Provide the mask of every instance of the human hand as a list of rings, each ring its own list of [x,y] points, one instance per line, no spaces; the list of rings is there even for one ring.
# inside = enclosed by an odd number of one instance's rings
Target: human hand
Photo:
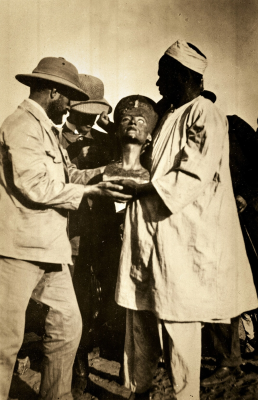
[[[242,213],[245,209],[247,206],[247,204],[245,200],[242,196],[238,195],[236,197],[236,202],[239,214],[240,213]]]
[[[71,160],[78,156],[80,153],[83,147],[83,137],[84,136],[80,135],[75,142],[72,143],[68,146],[66,150],[67,150],[69,157]]]
[[[103,129],[105,130],[108,125],[109,125],[110,121],[108,115],[104,110],[100,115],[98,121],[97,119],[97,124]]]
[[[129,194],[135,197],[137,196],[137,194],[140,184],[131,179],[124,179],[117,182],[121,185],[122,185],[123,189],[123,193]]]
[[[95,197],[108,197],[112,198],[115,202],[118,202],[125,203],[132,199],[132,195],[128,194],[122,193],[123,189],[123,186],[114,183],[108,182],[101,182],[95,185],[89,185],[85,186],[84,196]]]

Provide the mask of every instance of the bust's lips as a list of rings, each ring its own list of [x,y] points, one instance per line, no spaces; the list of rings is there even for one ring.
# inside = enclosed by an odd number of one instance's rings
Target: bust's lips
[[[126,133],[132,137],[135,137],[135,135],[137,132],[137,128],[132,127],[128,127],[130,128],[127,128]]]
[[[129,126],[127,129],[127,133],[129,131],[137,131],[137,128],[133,126]]]

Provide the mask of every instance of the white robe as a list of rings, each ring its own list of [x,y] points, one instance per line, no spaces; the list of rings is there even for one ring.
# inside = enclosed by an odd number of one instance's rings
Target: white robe
[[[230,176],[228,130],[226,118],[211,101],[200,96],[174,111],[169,111],[162,120],[154,138],[151,173],[151,180],[157,192],[155,195],[143,197],[127,205],[124,234],[116,292],[116,300],[119,305],[135,310],[150,310],[159,318],[171,321],[205,321],[224,320],[238,315],[245,311],[258,307],[257,297],[241,231]]]

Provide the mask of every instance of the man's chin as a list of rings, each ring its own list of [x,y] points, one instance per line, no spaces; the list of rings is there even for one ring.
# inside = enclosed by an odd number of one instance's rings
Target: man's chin
[[[141,144],[139,140],[138,139],[138,138],[130,136],[129,134],[128,136],[124,136],[122,139],[122,144]]]

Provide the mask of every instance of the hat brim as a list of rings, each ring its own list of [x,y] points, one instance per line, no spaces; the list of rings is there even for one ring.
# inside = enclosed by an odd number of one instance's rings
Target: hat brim
[[[60,86],[64,87],[67,93],[67,96],[70,100],[85,101],[89,99],[89,96],[81,89],[72,83],[64,79],[60,78],[59,77],[46,74],[34,73],[30,74],[19,74],[14,77],[21,83],[25,85],[30,87],[33,83],[34,85],[36,80],[43,80],[47,81],[54,82]]]
[[[89,114],[93,114],[98,115],[102,113],[102,112],[111,113],[112,109],[112,108],[108,102],[103,98],[104,99],[96,100],[91,100],[91,99],[85,102],[80,103],[72,101],[71,104],[71,110],[74,110],[82,113]]]

